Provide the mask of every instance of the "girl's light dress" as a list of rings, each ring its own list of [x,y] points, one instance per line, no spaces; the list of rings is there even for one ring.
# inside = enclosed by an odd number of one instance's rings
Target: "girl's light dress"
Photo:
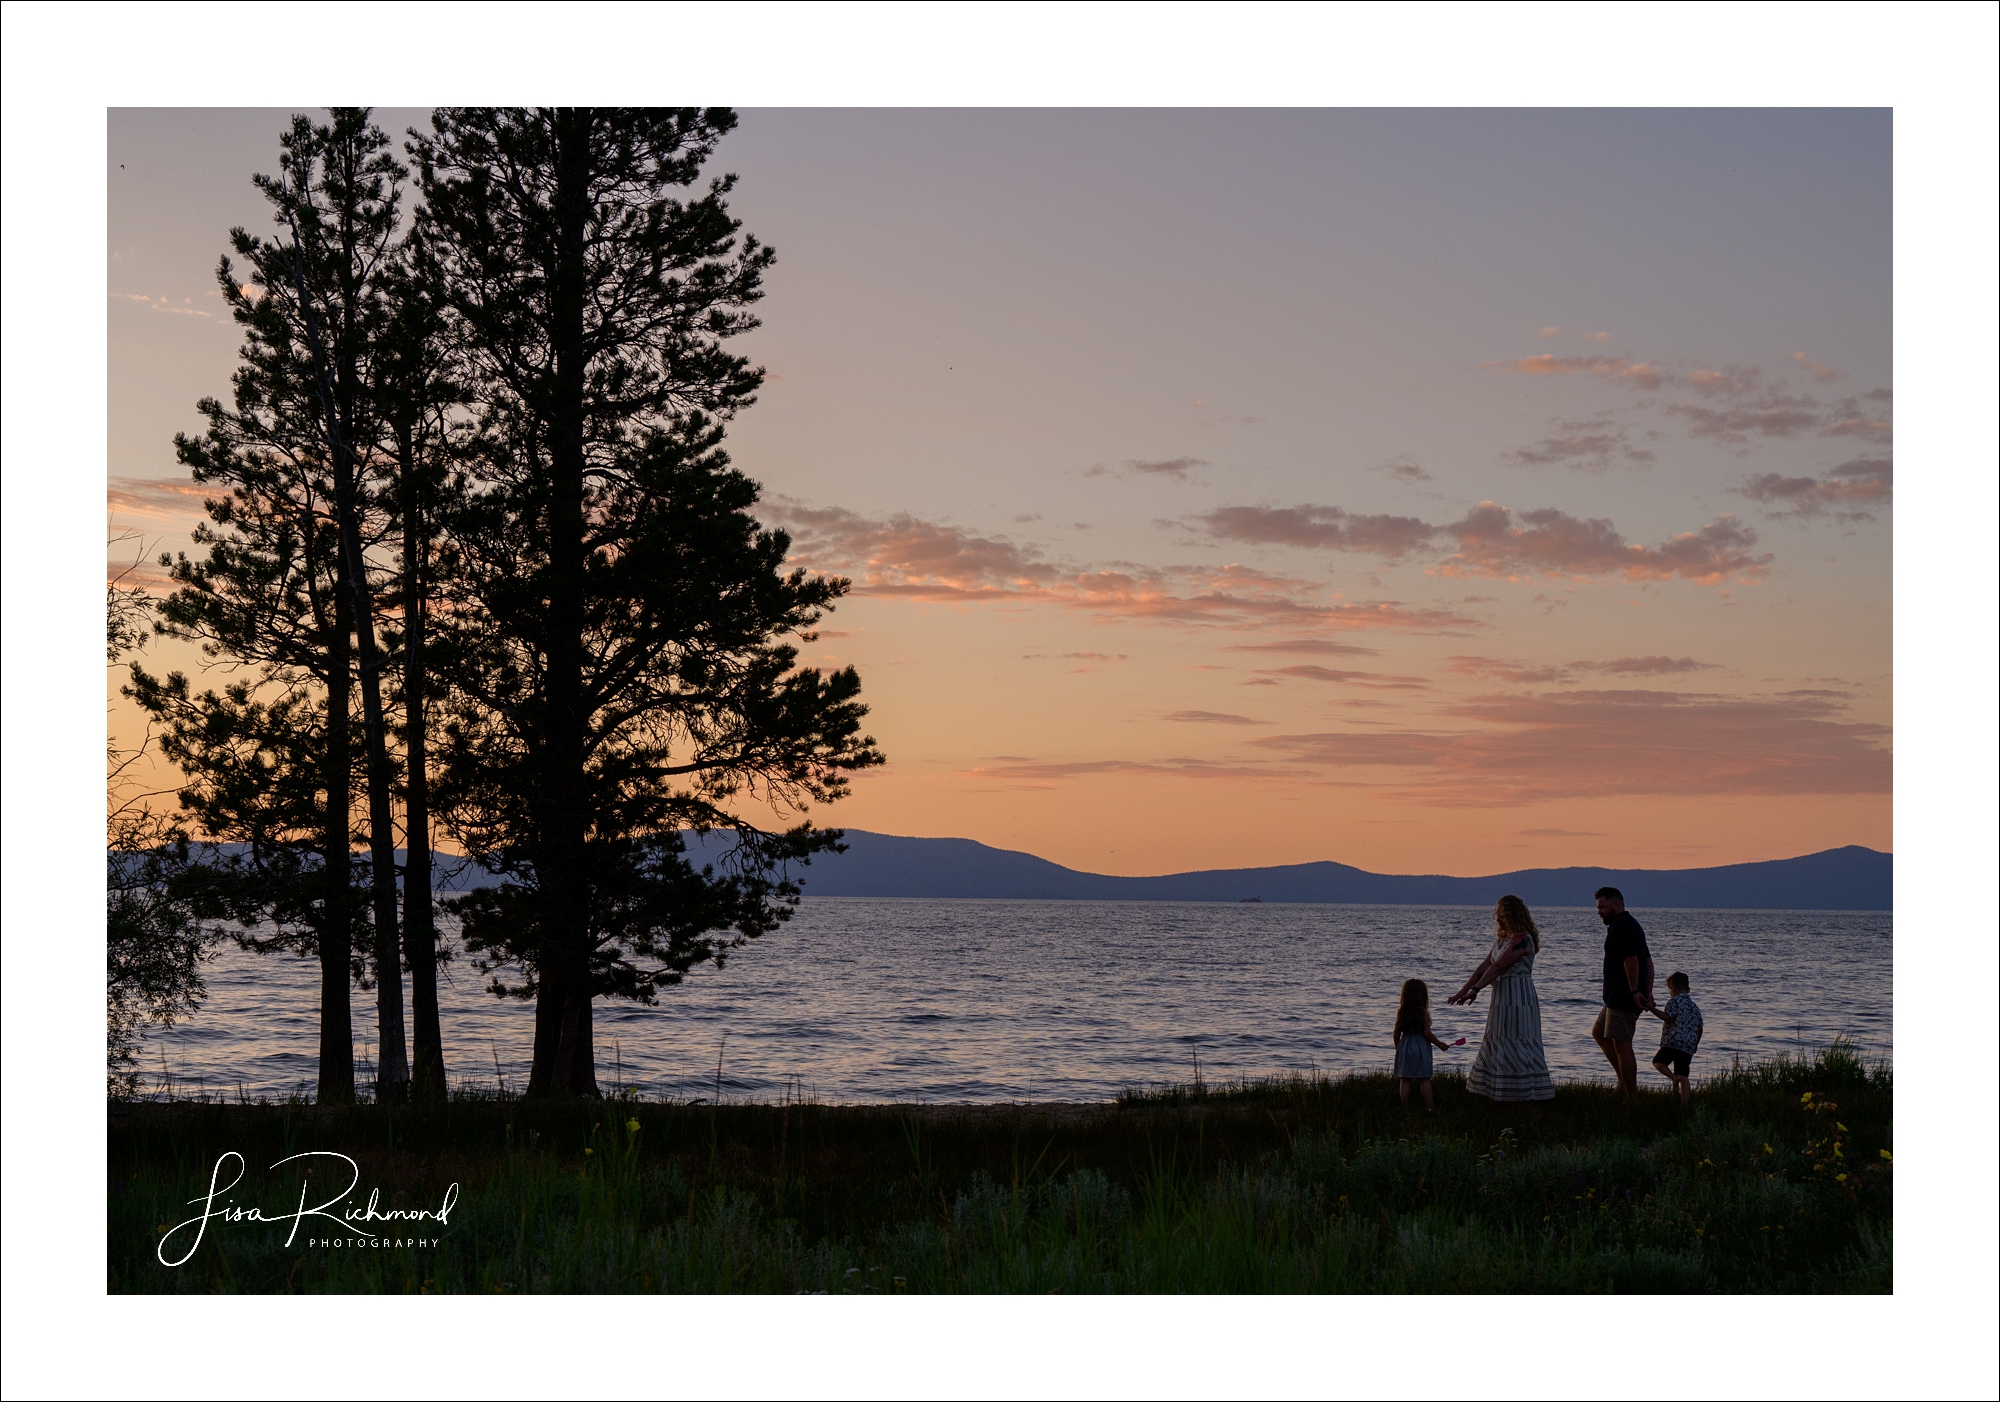
[[[1403,1034],[1398,1037],[1394,1073],[1400,1079],[1430,1079],[1433,1075],[1432,1045],[1420,1034]]]

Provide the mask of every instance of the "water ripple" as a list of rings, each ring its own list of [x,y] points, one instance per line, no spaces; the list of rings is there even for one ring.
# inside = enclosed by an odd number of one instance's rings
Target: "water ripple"
[[[734,953],[726,969],[697,971],[653,1008],[600,1000],[595,1021],[600,1085],[629,1084],[647,1098],[714,1096],[719,1052],[724,1096],[772,1099],[794,1086],[833,1102],[1103,1100],[1127,1086],[1188,1077],[1197,1055],[1208,1079],[1296,1071],[1387,1070],[1398,987],[1409,976],[1430,982],[1439,1035],[1468,1045],[1437,1057],[1438,1070],[1463,1070],[1478,1045],[1485,1005],[1459,1010],[1441,1004],[1486,950],[1491,916],[1480,908],[809,898],[791,925]],[[1660,972],[1687,970],[1707,1025],[1696,1071],[1849,1036],[1871,1057],[1891,1055],[1892,918],[1880,912],[1640,911]],[[179,1027],[150,1038],[142,1055],[147,1089],[274,1097],[315,1081],[318,966],[286,956],[253,956],[230,949],[208,967],[209,1004]],[[1545,942],[1535,970],[1551,1072],[1559,1079],[1609,1081],[1610,1071],[1587,1034],[1597,1008],[1603,930],[1590,907],[1537,910]],[[493,998],[468,968],[439,990],[448,1075],[457,1083],[525,1085],[532,1043],[532,1005]],[[356,1057],[372,1056],[372,996],[355,994]]]

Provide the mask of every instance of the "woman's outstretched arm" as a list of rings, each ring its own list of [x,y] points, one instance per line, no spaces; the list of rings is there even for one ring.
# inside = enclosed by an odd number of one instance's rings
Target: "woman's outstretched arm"
[[[1490,952],[1475,969],[1473,973],[1455,994],[1446,1000],[1450,1004],[1457,1004],[1468,1001],[1475,996],[1479,987],[1483,986],[1480,981],[1493,962]]]

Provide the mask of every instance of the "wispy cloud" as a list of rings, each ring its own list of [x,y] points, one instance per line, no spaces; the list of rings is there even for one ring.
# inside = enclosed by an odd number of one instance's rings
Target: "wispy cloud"
[[[1653,451],[1633,446],[1625,428],[1601,418],[1597,419],[1557,421],[1552,432],[1536,443],[1511,450],[1502,455],[1503,459],[1518,466],[1556,465],[1584,471],[1601,472],[1610,466],[1614,459],[1641,465],[1650,465],[1656,460]]]
[[[1854,437],[1887,446],[1893,439],[1893,428],[1890,413],[1892,398],[1888,390],[1878,389],[1859,396],[1847,396],[1836,403],[1823,433],[1830,436]]]
[[[1502,681],[1519,685],[1548,685],[1568,680],[1572,669],[1556,664],[1541,665],[1510,662],[1482,656],[1456,655],[1444,659],[1450,671],[1461,676]]]
[[[1448,609],[1412,607],[1393,600],[1365,602],[1330,600],[1324,583],[1261,571],[1245,565],[1118,566],[1094,569],[1049,560],[1039,548],[902,514],[877,521],[840,508],[816,508],[774,497],[765,503],[765,517],[793,533],[795,562],[812,569],[856,575],[855,595],[962,604],[1048,604],[1110,619],[1184,625],[1297,630],[1456,630],[1484,625]]]
[[[1233,645],[1223,650],[1233,652],[1321,655],[1351,655],[1370,656],[1379,655],[1379,649],[1329,640],[1308,638]]]
[[[1426,482],[1434,480],[1433,475],[1424,470],[1412,454],[1402,453],[1393,457],[1373,470],[1403,481]]]
[[[112,515],[178,524],[187,524],[206,519],[205,500],[228,495],[225,491],[197,484],[190,479],[151,479],[122,477],[111,479],[107,493],[108,510]]]
[[[1451,671],[1462,676],[1503,681],[1519,685],[1569,684],[1580,674],[1639,675],[1669,675],[1716,669],[1718,664],[1699,662],[1689,657],[1673,658],[1662,656],[1624,657],[1604,661],[1580,660],[1557,664],[1537,664],[1513,662],[1479,656],[1456,655],[1445,659]]]
[[[1794,351],[1791,356],[1792,360],[1809,372],[1815,381],[1826,382],[1838,381],[1846,378],[1845,373],[1808,358],[1803,351]]]
[[[1430,542],[1437,529],[1413,516],[1351,514],[1336,506],[1307,505],[1286,508],[1222,507],[1203,514],[1196,519],[1215,540],[1372,553],[1395,559]]]
[[[1186,481],[1194,469],[1211,465],[1207,460],[1184,456],[1165,460],[1126,460],[1125,465],[1129,470],[1146,476],[1171,478],[1175,480]]]
[[[1891,458],[1856,458],[1835,468],[1826,477],[1794,476],[1771,473],[1756,475],[1734,490],[1750,499],[1784,508],[1770,513],[1774,519],[1831,515],[1846,521],[1875,520],[1873,509],[1889,506],[1894,478]]]
[[[1624,357],[1590,356],[1557,356],[1550,353],[1509,361],[1482,362],[1480,368],[1503,368],[1516,373],[1538,376],[1587,375],[1643,389],[1658,389],[1664,378],[1658,368],[1645,362],[1636,362]]]
[[[1685,656],[1678,658],[1654,655],[1638,657],[1623,657],[1605,661],[1580,661],[1569,664],[1577,670],[1622,675],[1659,675],[1691,673],[1696,671],[1717,669],[1720,664],[1701,662]]]
[[[1651,795],[1888,793],[1891,770],[1888,727],[1846,720],[1839,699],[1813,696],[1747,697],[1632,690],[1573,692],[1473,698],[1441,710],[1465,727],[1450,731],[1395,730],[1268,736],[1250,742],[1251,746],[1332,771],[1406,769],[1405,796],[1444,806],[1490,806],[1547,800]]]
[[[1434,567],[1432,572],[1453,577],[1525,578],[1543,576],[1580,580],[1620,578],[1630,582],[1677,579],[1703,584],[1756,580],[1768,571],[1772,556],[1752,554],[1756,533],[1727,515],[1654,546],[1627,544],[1609,519],[1576,517],[1552,507],[1517,512],[1487,501],[1453,524],[1437,526],[1413,517],[1353,515],[1336,506],[1305,505],[1287,508],[1224,507],[1197,518],[1213,538],[1298,548],[1367,551],[1395,559],[1439,540],[1456,543],[1456,550]]]
[[[142,294],[109,293],[110,300],[122,300],[145,306],[150,310],[166,314],[188,316],[214,321],[222,320],[209,311],[196,307],[190,298],[183,297],[177,302],[165,296],[153,297]]]
[[[1258,726],[1271,724],[1271,722],[1228,713],[1219,713],[1201,710],[1184,710],[1165,715],[1163,719],[1171,722],[1205,724],[1219,724],[1237,726]]]
[[[1667,404],[1665,411],[1688,421],[1690,435],[1730,444],[1747,444],[1752,434],[1769,438],[1789,438],[1822,426],[1825,412],[1819,402],[1811,396],[1789,395],[1772,388],[1753,398],[1717,406],[1686,401]]]
[[[1444,528],[1458,539],[1459,549],[1436,568],[1443,575],[1520,579],[1539,576],[1579,579],[1623,578],[1629,582],[1678,579],[1704,585],[1757,580],[1767,572],[1772,556],[1750,554],[1758,537],[1727,514],[1694,531],[1682,533],[1655,547],[1627,544],[1607,518],[1580,519],[1553,508],[1516,512],[1488,501],[1473,509],[1463,520]]]
[[[1358,671],[1330,669],[1308,663],[1266,671],[1264,675],[1289,677],[1308,681],[1356,686],[1370,690],[1433,690],[1432,686],[1422,678]]]
[[[1306,771],[1280,764],[1246,764],[1238,762],[1221,762],[1189,757],[1178,757],[1150,761],[1118,759],[1036,762],[1027,762],[978,767],[960,772],[966,777],[1037,782],[1059,781],[1110,775],[1129,775],[1216,780],[1289,778],[1305,777]]]
[[[1116,475],[1130,475],[1187,482],[1195,469],[1210,466],[1210,461],[1189,456],[1155,460],[1125,459]],[[1113,475],[1114,470],[1098,464],[1086,470],[1084,476],[1091,477]]]

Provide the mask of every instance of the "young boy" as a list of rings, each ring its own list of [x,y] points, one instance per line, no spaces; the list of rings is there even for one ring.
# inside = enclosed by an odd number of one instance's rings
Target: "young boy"
[[[1687,973],[1676,971],[1667,978],[1666,985],[1671,996],[1664,1007],[1655,1006],[1651,1009],[1664,1023],[1660,1048],[1653,1060],[1654,1067],[1667,1077],[1678,1093],[1684,1107],[1688,1105],[1691,1093],[1689,1067],[1702,1035],[1703,1023],[1701,1012],[1689,995],[1690,981]]]

